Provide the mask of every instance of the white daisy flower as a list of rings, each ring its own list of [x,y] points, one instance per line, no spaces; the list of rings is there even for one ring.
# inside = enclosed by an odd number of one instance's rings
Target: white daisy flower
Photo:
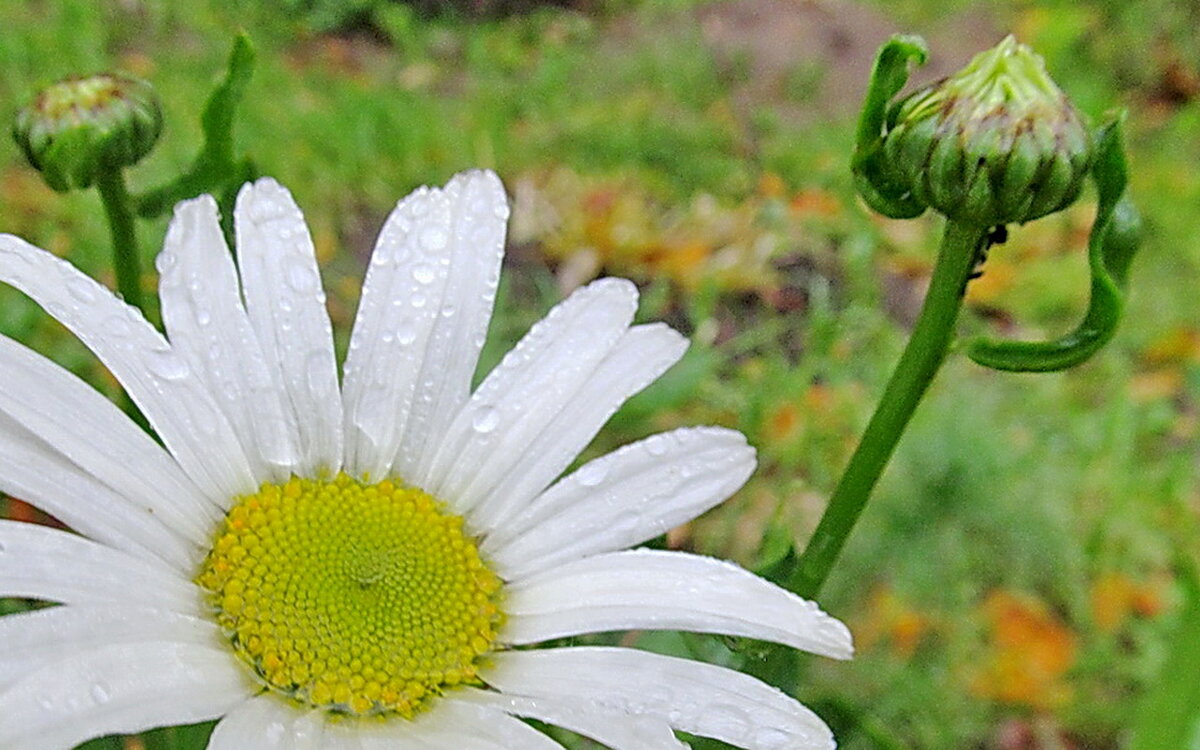
[[[22,290],[82,340],[120,381],[161,438],[162,446],[80,379],[9,338],[0,339],[0,489],[58,517],[80,534],[0,520],[0,594],[63,604],[0,619],[0,748],[66,749],[92,737],[219,718],[209,748],[513,750],[562,747],[520,718],[560,725],[619,750],[682,748],[674,729],[756,750],[834,747],[830,731],[815,714],[773,687],[730,669],[628,648],[530,645],[600,631],[663,628],[765,639],[838,659],[852,654],[849,632],[813,605],[729,563],[686,553],[629,549],[715,506],[742,485],[754,468],[754,453],[737,431],[700,427],[658,434],[562,474],[620,404],[680,359],[686,340],[663,324],[633,325],[636,289],[629,281],[605,278],[576,291],[534,327],[472,393],[470,388],[497,289],[508,207],[500,180],[491,172],[471,172],[404,198],[388,218],[371,259],[340,385],[312,239],[290,193],[268,178],[243,188],[235,212],[237,263],[223,242],[214,201],[206,196],[179,205],[158,260],[165,338],[134,309],[66,262],[13,236],[0,236],[0,279]]]

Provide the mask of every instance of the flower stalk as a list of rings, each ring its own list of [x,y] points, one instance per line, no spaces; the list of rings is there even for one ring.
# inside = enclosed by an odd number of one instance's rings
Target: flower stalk
[[[891,218],[914,218],[930,207],[947,218],[940,251],[919,319],[874,413],[806,549],[783,575],[790,589],[809,599],[819,594],[920,401],[954,343],[954,328],[969,281],[980,269],[993,238],[1006,236],[1007,224],[1028,222],[1073,204],[1089,175],[1097,187],[1098,206],[1089,244],[1089,267],[1092,277],[1091,300],[1085,319],[1074,332],[1048,342],[999,341],[985,338],[971,339],[965,348],[971,359],[991,369],[1026,372],[1062,370],[1084,362],[1110,340],[1120,319],[1129,265],[1140,241],[1140,221],[1126,194],[1127,171],[1122,148],[1120,118],[1112,118],[1094,133],[1046,73],[1042,59],[1010,37],[975,58],[959,73],[892,102],[907,82],[909,62],[923,63],[929,53],[920,38],[897,36],[879,51],[860,119],[852,168],[859,193],[871,208]]]
[[[987,240],[988,228],[950,221],[945,226],[937,263],[916,326],[886,387],[884,394],[831,498],[827,509],[792,574],[788,587],[805,598],[815,598],[825,582],[917,406],[943,362],[953,340],[954,326],[961,308],[967,283]]]

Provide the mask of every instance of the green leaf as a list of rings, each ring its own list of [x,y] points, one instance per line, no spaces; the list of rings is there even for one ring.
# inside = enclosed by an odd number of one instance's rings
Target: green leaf
[[[966,343],[966,353],[975,362],[993,369],[1018,372],[1044,372],[1068,369],[1084,362],[1106,344],[1114,335],[1122,314],[1129,267],[1141,241],[1141,222],[1138,212],[1126,195],[1127,170],[1122,141],[1121,119],[1117,117],[1099,132],[1092,175],[1098,190],[1099,201],[1089,240],[1089,265],[1091,276],[1091,297],[1085,318],[1075,330],[1056,340],[1037,342],[1009,341],[978,337]]]
[[[924,65],[928,56],[927,46],[919,36],[895,35],[883,45],[877,54],[857,128],[856,145],[851,165],[857,191],[872,209],[888,217],[899,219],[917,217],[927,206],[914,198],[906,188],[897,185],[888,178],[883,162],[883,137],[891,100],[907,83],[909,62]]]
[[[234,190],[255,173],[248,159],[237,160],[234,155],[233,128],[237,106],[242,99],[254,68],[255,53],[249,38],[241,33],[235,40],[226,75],[210,96],[201,117],[204,144],[189,170],[171,182],[149,191],[137,198],[137,213],[144,218],[154,217],[167,211],[177,202],[208,192],[225,195]]]
[[[209,738],[216,723],[210,721],[191,725],[181,726],[164,727],[144,733],[141,737],[146,750],[203,750],[207,747]]]
[[[1194,570],[1189,570],[1181,577],[1185,599],[1182,615],[1164,664],[1152,688],[1139,706],[1133,729],[1133,738],[1127,750],[1175,750],[1199,747],[1200,731],[1200,586]]]

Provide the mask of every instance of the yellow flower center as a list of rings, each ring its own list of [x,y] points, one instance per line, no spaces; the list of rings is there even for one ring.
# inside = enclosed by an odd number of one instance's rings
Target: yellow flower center
[[[292,479],[282,484],[264,484],[258,492],[238,498],[221,525],[196,581],[207,593],[215,617],[240,657],[270,688],[297,701],[334,712],[361,715],[397,714],[411,718],[427,700],[452,686],[476,680],[480,657],[490,650],[503,616],[497,604],[502,582],[482,561],[475,543],[463,531],[463,521],[426,492],[388,481],[365,485],[342,473],[331,480]]]

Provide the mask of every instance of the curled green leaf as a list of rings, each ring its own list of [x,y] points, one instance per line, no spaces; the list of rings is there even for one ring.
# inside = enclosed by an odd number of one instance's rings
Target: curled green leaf
[[[1077,329],[1052,341],[1030,342],[977,338],[966,343],[966,354],[979,364],[998,370],[1021,372],[1043,372],[1067,369],[1084,362],[1107,343],[1115,333],[1122,312],[1129,267],[1141,240],[1141,222],[1138,212],[1126,195],[1127,167],[1124,155],[1120,119],[1115,119],[1100,130],[1091,174],[1099,192],[1097,212],[1089,238],[1089,266],[1091,277],[1091,294],[1088,311]]]
[[[236,159],[234,153],[233,128],[237,106],[243,97],[254,68],[255,53],[249,38],[244,34],[238,34],[230,56],[226,75],[209,97],[201,117],[204,144],[188,170],[171,182],[146,192],[137,199],[137,213],[146,218],[162,214],[179,201],[194,197],[204,192],[224,194],[236,189],[240,184],[253,175],[253,167],[247,159]]]
[[[877,54],[857,128],[856,145],[851,164],[857,191],[872,209],[891,218],[912,218],[921,214],[925,209],[925,205],[913,197],[908,189],[891,179],[883,167],[883,138],[891,100],[903,87],[907,81],[910,61],[922,66],[929,56],[925,41],[918,36],[897,35],[886,41]]]

